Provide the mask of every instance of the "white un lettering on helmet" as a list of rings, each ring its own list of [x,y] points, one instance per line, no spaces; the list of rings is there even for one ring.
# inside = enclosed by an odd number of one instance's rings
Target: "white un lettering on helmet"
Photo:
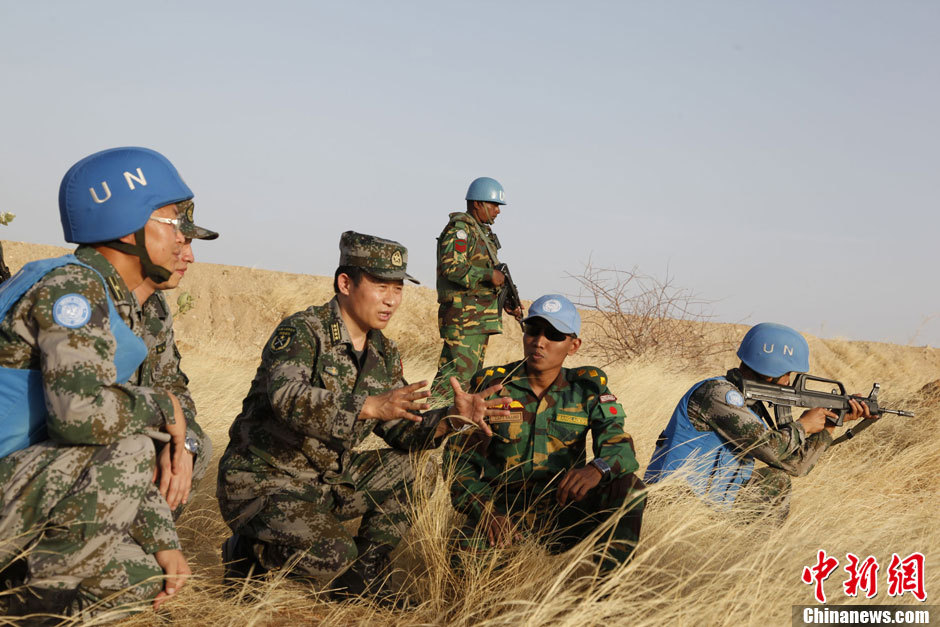
[[[133,192],[136,188],[135,183],[143,186],[147,186],[147,181],[140,167],[136,168],[136,175],[128,171],[123,172],[123,176],[128,187]],[[111,198],[112,193],[107,181],[101,181],[103,197],[100,196],[93,186],[88,189],[93,201],[97,204],[102,204]]]

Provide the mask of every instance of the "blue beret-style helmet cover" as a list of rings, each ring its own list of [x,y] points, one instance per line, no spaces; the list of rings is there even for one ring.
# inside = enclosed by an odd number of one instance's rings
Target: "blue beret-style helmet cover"
[[[466,200],[490,202],[501,205],[505,205],[505,193],[501,184],[494,179],[487,177],[481,177],[474,180],[468,189]]]
[[[556,294],[549,294],[539,297],[530,307],[524,321],[528,321],[534,318],[541,318],[547,321],[557,330],[567,334],[579,334],[581,325],[580,316],[575,306],[566,297]]]
[[[742,362],[754,371],[764,376],[778,377],[790,372],[809,372],[809,347],[804,337],[793,329],[783,325],[772,323],[760,323],[751,328],[744,337],[737,353]]]
[[[167,205],[192,198],[193,194],[171,163],[162,155],[152,150],[138,147],[125,147],[105,150],[86,157],[71,167],[62,179],[59,192],[59,209],[65,240],[74,243],[94,243],[110,241],[135,232],[144,226],[154,210]]]

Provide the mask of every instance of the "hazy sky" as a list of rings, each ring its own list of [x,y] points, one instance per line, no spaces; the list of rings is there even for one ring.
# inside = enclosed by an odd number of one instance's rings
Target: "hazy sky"
[[[710,300],[719,321],[782,322],[812,334],[940,346],[937,236],[940,229],[940,3],[930,1],[550,2],[29,2],[0,0],[0,125],[0,209],[18,214],[0,233],[3,239],[63,245],[57,210],[58,181],[70,165],[90,152],[121,145],[149,146],[169,156],[196,194],[196,222],[222,232],[220,240],[195,244],[197,260],[327,275],[337,264],[339,234],[348,228],[399,240],[410,248],[410,272],[433,287],[435,240],[451,211],[462,210],[467,184],[479,175],[502,181],[509,204],[494,226],[523,297],[578,290],[566,273],[578,274],[586,261],[664,276]]]

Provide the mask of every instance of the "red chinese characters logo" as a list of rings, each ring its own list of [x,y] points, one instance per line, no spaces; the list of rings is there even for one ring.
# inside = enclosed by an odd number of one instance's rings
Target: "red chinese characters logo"
[[[918,552],[903,558],[894,553],[886,570],[887,589],[889,596],[900,596],[909,591],[921,602],[926,601],[925,580],[925,556]],[[851,553],[847,553],[844,569],[849,575],[842,585],[845,596],[857,597],[860,591],[865,593],[865,598],[874,598],[878,591],[878,581],[879,563],[873,555],[863,560]],[[816,564],[804,567],[801,577],[803,583],[814,585],[814,596],[818,603],[827,603],[823,582],[837,569],[839,563],[837,559],[827,555],[824,550],[818,550]]]
[[[849,579],[843,583],[844,593],[848,596],[856,597],[860,588],[866,592],[866,598],[873,598],[877,593],[877,574],[880,566],[874,556],[870,556],[860,563],[858,557],[851,553],[847,553],[846,557],[849,563],[843,569],[849,573]]]
[[[903,559],[899,558],[898,554],[893,554],[889,565],[887,569],[888,589],[889,596],[899,596],[909,591],[921,602],[925,601],[926,597],[924,582],[924,571],[925,557],[920,552],[914,553]]]
[[[827,557],[825,550],[819,550],[817,556],[817,562],[815,566],[809,567],[804,567],[802,575],[802,581],[807,584],[815,584],[814,594],[816,599],[819,603],[825,603],[826,599],[824,590],[823,583],[832,573],[838,567],[838,560],[831,557]]]

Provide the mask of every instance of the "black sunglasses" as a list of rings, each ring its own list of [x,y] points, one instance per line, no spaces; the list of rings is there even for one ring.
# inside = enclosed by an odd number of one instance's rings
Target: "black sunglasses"
[[[555,342],[560,342],[572,336],[559,331],[550,325],[541,324],[530,322],[523,323],[524,334],[529,336],[536,337],[543,335],[550,341]]]

